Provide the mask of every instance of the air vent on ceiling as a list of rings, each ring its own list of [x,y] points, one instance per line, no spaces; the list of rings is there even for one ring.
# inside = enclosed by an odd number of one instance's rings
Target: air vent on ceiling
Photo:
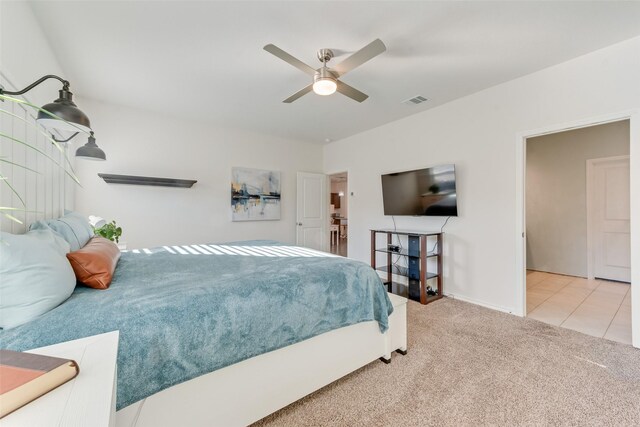
[[[408,99],[402,102],[403,104],[412,105],[416,105],[424,102],[428,99],[422,96],[415,96],[415,97]]]

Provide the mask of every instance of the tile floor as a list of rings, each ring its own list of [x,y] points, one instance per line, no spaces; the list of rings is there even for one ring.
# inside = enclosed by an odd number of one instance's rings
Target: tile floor
[[[627,344],[631,344],[631,317],[630,284],[601,280],[590,280],[583,278],[528,270],[527,275],[527,316],[543,322],[575,330],[590,335],[600,337]]]

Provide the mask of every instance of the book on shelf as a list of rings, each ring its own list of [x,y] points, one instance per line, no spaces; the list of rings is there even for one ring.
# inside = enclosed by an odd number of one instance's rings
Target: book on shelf
[[[79,372],[79,368],[76,362],[72,360],[8,350],[0,350],[0,418],[5,416],[63,384],[77,376]]]

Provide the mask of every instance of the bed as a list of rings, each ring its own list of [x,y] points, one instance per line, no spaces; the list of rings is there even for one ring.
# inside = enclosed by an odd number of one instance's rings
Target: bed
[[[366,264],[325,253],[269,241],[249,241],[215,245],[168,246],[123,253],[109,289],[100,291],[79,286],[65,303],[29,323],[0,332],[2,348],[24,350],[116,330],[120,332],[117,384],[118,426],[199,425],[247,425],[380,357],[389,361],[393,350],[406,351],[406,312],[402,298],[391,301],[375,272]]]

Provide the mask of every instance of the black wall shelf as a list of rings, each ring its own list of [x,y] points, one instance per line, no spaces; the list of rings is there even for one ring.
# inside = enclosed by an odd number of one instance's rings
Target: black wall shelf
[[[115,184],[143,185],[150,186],[176,187],[181,188],[191,188],[198,180],[189,180],[169,178],[150,177],[126,175],[112,174],[98,173],[98,176],[103,179],[106,183]]]

